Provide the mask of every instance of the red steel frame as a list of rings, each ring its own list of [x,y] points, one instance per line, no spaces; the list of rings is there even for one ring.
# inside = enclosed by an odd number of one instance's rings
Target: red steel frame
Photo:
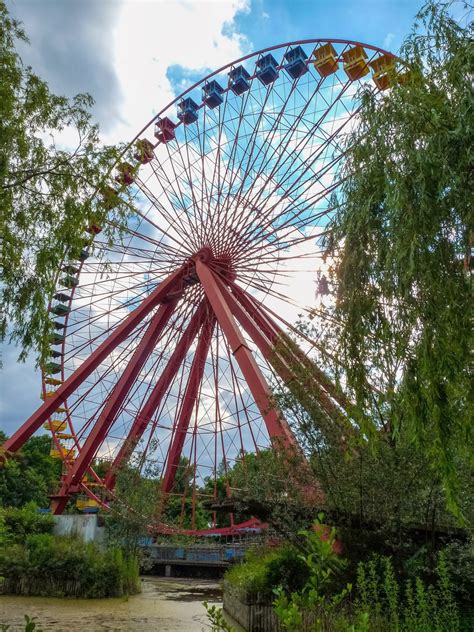
[[[199,258],[196,262],[196,270],[207,297],[213,309],[217,319],[226,337],[238,364],[247,382],[256,404],[260,411],[271,439],[281,441],[285,447],[294,447],[296,443],[295,439],[282,415],[274,407],[271,401],[271,394],[270,389],[266,381],[242,335],[212,272]]]
[[[345,411],[350,409],[350,402],[325,373],[313,363],[275,321],[265,307],[236,283],[230,259],[237,261],[245,254],[248,274],[254,265],[255,251],[261,249],[261,240],[250,244],[254,224],[241,222],[248,206],[258,207],[275,174],[279,170],[278,188],[286,184],[285,193],[277,196],[279,201],[288,199],[297,189],[302,199],[292,206],[290,217],[279,223],[273,215],[277,202],[260,210],[259,230],[274,237],[278,231],[284,248],[284,230],[293,231],[294,210],[297,206],[300,213],[320,199],[321,193],[306,198],[301,194],[315,184],[306,175],[347,122],[343,121],[304,162],[305,167],[296,178],[292,171],[292,154],[282,150],[282,143],[275,143],[272,151],[258,166],[261,176],[268,167],[263,184],[256,192],[244,193],[244,183],[261,157],[259,150],[254,153],[252,163],[247,165],[234,199],[244,200],[245,204],[230,205],[229,196],[221,205],[220,190],[217,186],[219,215],[217,219],[222,225],[239,227],[238,231],[225,231],[219,251],[229,254],[229,260],[213,258],[214,234],[207,237],[209,247],[191,256],[196,245],[189,234],[189,243],[181,243],[160,226],[162,234],[186,249],[188,261],[163,280],[151,293],[63,383],[2,447],[13,453],[62,405],[105,360],[122,343],[149,317],[148,325],[120,378],[103,404],[102,412],[95,419],[82,446],[75,437],[78,459],[65,461],[65,471],[59,492],[53,497],[52,508],[55,513],[62,513],[71,494],[80,490],[99,500],[88,488],[83,476],[88,471],[99,481],[91,466],[115,421],[123,411],[138,376],[170,325],[175,311],[193,277],[201,284],[204,296],[199,305],[189,304],[193,312],[184,331],[180,329],[173,338],[175,346],[155,384],[150,386],[145,399],[103,481],[106,490],[113,491],[118,470],[128,459],[160,409],[194,342],[198,340],[187,382],[177,412],[162,479],[162,488],[166,495],[171,492],[193,412],[199,397],[208,354],[213,352],[211,343],[217,324],[225,337],[229,359],[233,356],[248,386],[264,422],[273,445],[300,454],[294,437],[286,421],[272,402],[270,388],[242,333],[241,327],[271,367],[290,388],[295,381],[314,390],[321,405],[328,417],[350,432],[351,426]],[[243,153],[238,165],[237,139],[243,119],[241,114],[222,180],[235,184],[247,152]],[[352,83],[347,79],[335,100],[328,103],[312,126],[311,131],[298,141],[294,151],[302,152],[311,136]],[[254,56],[298,44],[338,43],[348,46],[360,43],[347,40],[328,40],[310,39],[275,46],[245,56],[234,62],[234,66]],[[182,97],[230,66],[224,66],[189,88],[155,116],[134,138],[129,147]],[[321,179],[342,157],[338,155],[314,176]],[[287,148],[299,119],[295,119],[281,141]],[[393,57],[387,51],[364,44],[365,49]],[[157,224],[137,210],[137,214],[157,229]],[[302,378],[294,366],[301,365],[308,369]],[[247,144],[255,144],[256,124]],[[319,78],[313,89],[316,94],[323,79]],[[142,182],[142,189],[149,198],[153,196]],[[245,282],[245,271],[239,270],[240,280]],[[233,383],[236,370],[230,362]],[[172,193],[176,193],[173,182],[168,181]],[[266,290],[255,281],[253,288]],[[192,440],[195,448],[196,420]],[[191,183],[191,175],[184,168],[184,173]],[[340,183],[324,190],[325,195]],[[192,190],[193,204],[199,206]],[[141,236],[129,228],[130,235]],[[307,105],[298,115],[301,120]],[[211,189],[217,172],[214,168]],[[260,258],[273,266],[274,261]],[[181,223],[179,213],[173,219]],[[284,218],[284,208],[277,217]],[[168,155],[174,172],[174,162]],[[179,180],[174,174],[181,194]]]
[[[126,438],[105,478],[105,486],[110,489],[115,485],[116,474],[120,467],[129,457],[145,431],[151,419],[157,410],[166,392],[179,369],[204,320],[206,313],[209,309],[207,301],[203,300],[191,319],[190,323],[177,344],[166,367],[145,403],[136,418]]]
[[[195,271],[204,291],[204,297],[195,310],[151,392],[137,415],[104,480],[106,490],[113,490],[117,472],[122,464],[127,461],[154,416],[196,337],[198,342],[170,445],[162,478],[162,489],[165,494],[171,493],[192,414],[195,408],[215,325],[219,325],[247,383],[265,424],[274,447],[288,449],[293,455],[298,447],[295,439],[286,421],[271,401],[270,388],[240,330],[241,325],[270,364],[276,340],[285,335],[257,301],[238,286],[225,269],[219,275],[213,269],[212,255],[205,251],[204,255],[198,255],[165,279],[116,329],[64,383],[50,400],[44,403],[3,446],[7,451],[16,451],[65,400],[104,360],[117,346],[129,336],[154,308],[159,307],[151,319],[143,336],[80,450],[77,459],[68,467],[57,494],[52,497],[52,509],[54,513],[62,513],[71,495],[86,488],[82,480],[104,441],[137,377],[152,352],[183,294],[183,276]],[[287,384],[295,378],[291,368],[291,361],[309,362],[304,353],[293,344],[278,364],[276,370]],[[333,411],[336,392],[327,377],[321,372],[321,384],[328,392],[326,409]]]
[[[165,494],[170,492],[172,488],[177,470],[193,409],[197,401],[199,388],[204,372],[206,359],[208,354],[215,324],[215,316],[210,316],[204,324],[201,332],[201,336],[194,357],[188,381],[181,405],[179,416],[174,431],[172,443],[168,453],[168,457],[164,473],[162,479],[162,489]]]
[[[53,498],[52,507],[53,513],[62,513],[68,501],[71,490],[76,489],[87,468],[94,458],[98,449],[105,439],[113,423],[120,408],[143,366],[150,355],[164,328],[176,306],[177,300],[175,299],[166,304],[162,304],[152,319],[143,337],[119,380],[115,386],[109,399],[97,421],[88,436],[71,468],[64,479],[58,493]]]

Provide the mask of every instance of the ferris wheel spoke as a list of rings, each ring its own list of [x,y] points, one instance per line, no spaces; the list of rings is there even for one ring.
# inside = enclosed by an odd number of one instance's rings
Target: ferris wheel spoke
[[[190,176],[187,170],[187,163],[183,158],[180,142],[175,141],[176,148],[175,152],[175,156],[172,160],[168,146],[166,144],[168,156],[168,163],[171,167],[183,204],[186,197],[190,199],[193,212],[191,214],[188,209],[187,217],[190,222],[193,218],[194,229],[198,237],[198,240],[202,240],[202,229],[195,215],[195,210],[197,207],[197,202],[191,177]],[[185,176],[184,178],[176,173],[175,164],[177,165],[177,158],[178,156]],[[187,157],[189,161],[189,149],[186,144]],[[187,193],[183,193],[183,188],[189,192]],[[189,209],[189,204],[184,206]]]
[[[204,205],[204,199],[202,194],[205,178],[205,173],[202,167],[202,163],[203,159],[201,151],[197,151],[192,140],[188,138],[188,131],[189,127],[185,125],[184,132],[186,151],[186,159],[183,163],[183,169],[187,176],[188,183],[191,193],[193,208],[193,213],[200,232],[201,244],[207,243],[206,229],[207,229]],[[190,152],[191,147],[195,153],[194,158],[191,161]],[[196,122],[197,131],[195,138],[199,138],[199,128]],[[193,177],[193,174],[198,171],[197,177]],[[181,151],[179,156],[182,158]],[[197,178],[198,182],[194,182]]]
[[[245,183],[249,175],[252,174],[253,180],[257,181],[264,172],[273,158],[280,150],[280,143],[277,144],[278,147],[272,147],[277,132],[281,127],[281,123],[284,118],[286,108],[297,86],[296,79],[292,84],[289,92],[283,104],[279,109],[278,115],[276,116],[270,129],[267,134],[266,142],[260,146],[251,165],[247,169],[242,180],[241,185],[236,195],[240,197],[243,191]],[[298,119],[296,119],[285,135],[291,138],[291,133],[298,123]],[[261,161],[259,169],[254,170],[256,162],[259,158],[262,151],[264,151]],[[236,207],[231,221],[239,221],[239,216],[236,212]],[[312,97],[316,94],[323,80],[320,80],[317,84]],[[303,109],[303,113],[309,106],[311,99],[308,99]],[[271,154],[267,156],[268,149],[271,148]],[[240,218],[242,217],[242,213],[240,213]]]
[[[197,248],[198,241],[195,237],[199,228],[195,219],[190,217],[187,206],[184,201],[184,195],[182,191],[178,194],[174,186],[162,164],[156,161],[152,161],[151,165],[160,187],[167,200],[170,207],[170,213],[174,212],[177,213],[176,220],[180,223],[183,234],[192,233],[192,237]],[[170,189],[175,199],[179,201],[178,205],[174,203],[170,196]],[[189,231],[188,227],[184,222],[183,216],[188,224],[193,227],[193,231]],[[179,188],[179,185],[174,168],[174,163],[172,163],[173,172]],[[174,220],[170,219],[170,225],[174,225]],[[181,209],[180,212],[177,212],[177,206]],[[171,216],[168,212],[166,216]],[[159,166],[160,171],[157,170]]]
[[[288,143],[291,142],[292,134],[297,128],[299,124],[301,112],[298,117],[293,117],[294,121],[288,128],[281,142],[275,143],[275,136],[278,131],[282,129],[282,122],[284,119],[286,109],[294,90],[296,89],[297,83],[296,81],[292,83],[292,88],[273,123],[268,135],[265,145],[261,146],[265,148],[259,167],[255,169],[256,160],[260,157],[260,151],[256,156],[248,173],[252,175],[253,180],[257,182],[263,174],[268,172],[268,168],[277,155],[277,159],[266,181],[259,186],[260,190],[264,190],[273,178],[282,156],[285,154]],[[316,95],[321,85],[323,80],[321,79],[316,83],[316,87],[310,99],[307,100],[303,108],[303,113],[308,108],[312,98]],[[242,211],[239,216],[235,216],[235,219],[242,219]],[[246,204],[251,207],[257,205],[252,203]],[[249,200],[244,197],[244,203]]]
[[[217,395],[215,404],[216,408],[215,420],[216,422],[216,433],[220,439],[220,448],[222,455],[222,463],[224,471],[224,477],[226,492],[226,498],[231,496],[229,477],[229,466],[224,438],[224,430],[221,413],[220,400]],[[216,389],[219,388],[219,368],[220,363],[219,360],[220,356],[216,354],[215,361],[215,367],[214,372]],[[226,344],[226,338],[223,333],[222,338],[224,345]],[[233,513],[230,516],[231,525],[233,522]],[[219,350],[219,346],[217,346],[217,351]],[[217,389],[216,394],[219,392]],[[217,444],[216,449],[217,451]]]
[[[70,331],[75,337],[79,336],[79,340],[75,340],[75,346],[69,346],[67,350],[64,354],[65,359],[71,359],[81,353],[84,349],[93,347],[103,337],[111,334],[120,324],[122,318],[115,318],[111,325],[109,320],[106,328],[99,328],[93,333],[92,326],[98,326],[105,317],[109,317],[116,312],[121,310],[117,307],[115,307],[97,314],[96,316],[75,321],[69,325]],[[141,294],[137,294],[131,299],[121,303],[121,308],[130,311],[130,308],[134,306],[149,294],[147,286]],[[75,327],[76,323],[81,326]]]
[[[253,246],[245,251],[248,257],[257,252],[264,242],[267,247],[269,252],[275,252],[288,249],[294,242],[305,241],[307,236],[302,229],[313,226],[317,220],[327,216],[330,209],[336,207],[327,207],[322,211],[311,216],[310,220],[295,221],[297,217],[301,216],[306,211],[322,200],[327,198],[328,195],[337,190],[348,177],[345,177],[335,182],[321,193],[316,194],[307,200],[306,207],[294,211],[293,217],[286,221],[281,225],[277,227],[272,226],[274,219],[270,220],[267,224],[258,228],[260,235],[255,237]],[[295,232],[302,233],[302,236],[289,241],[288,237]],[[281,229],[288,225],[287,233],[283,233]]]
[[[334,100],[314,124],[311,130],[304,135],[298,142],[292,152],[287,151],[292,135],[288,134],[287,142],[277,149],[279,155],[275,164],[266,179],[253,198],[247,198],[248,204],[254,207],[258,206],[262,193],[271,181],[275,182],[274,188],[269,191],[266,199],[275,194],[291,177],[293,173],[299,173],[298,182],[302,178],[307,171],[321,156],[328,143],[328,139],[316,153],[316,156],[312,155],[301,163],[294,161],[295,152],[301,152],[306,149],[308,144],[311,140],[313,132],[321,125],[348,88],[350,84],[348,81]],[[287,168],[278,179],[274,179],[278,169],[280,169],[286,164],[288,164]],[[293,181],[292,188],[296,185]],[[337,134],[333,132],[333,137]],[[288,194],[288,190],[284,192]]]
[[[270,226],[276,224],[278,220],[288,212],[288,206],[274,216],[272,216],[277,205],[281,203],[281,199],[285,199],[289,197],[291,193],[299,184],[305,173],[316,163],[323,153],[328,141],[326,141],[315,155],[312,155],[309,160],[303,163],[303,169],[300,174],[285,192],[283,196],[267,209],[264,209],[259,218],[259,230],[264,231]],[[301,191],[301,196],[304,201],[304,194],[309,188],[314,187],[315,182],[320,182],[322,177],[326,174],[341,160],[343,156],[337,156],[315,177],[314,173],[304,181],[306,188]],[[255,230],[254,222],[249,222],[241,235],[241,240],[249,236],[249,231]],[[348,120],[347,120],[332,134],[335,136],[342,131]],[[283,185],[289,178],[287,173],[284,181],[280,182],[273,192],[274,194],[278,187]],[[261,224],[262,221],[267,223]],[[333,189],[337,188],[332,186]]]
[[[234,97],[227,91],[226,99],[226,103],[229,103],[229,107],[234,109],[235,117],[228,117],[227,122],[222,122],[224,132],[229,131],[229,123],[233,123],[233,128],[230,133],[233,138],[233,142],[229,143],[229,153],[226,152],[223,173],[220,173],[220,179],[217,188],[217,197],[216,208],[219,214],[223,215],[221,222],[221,226],[227,226],[227,220],[228,210],[226,202],[231,191],[231,181],[228,181],[229,175],[233,171],[240,139],[239,137],[240,131],[244,118],[244,112],[249,96],[247,92],[240,100],[240,108],[234,108]],[[224,193],[226,189],[229,193]],[[228,100],[232,98],[232,102]]]
[[[93,317],[84,314],[82,318],[79,318],[84,307],[80,306],[71,309],[70,314],[75,316],[74,320],[68,323],[69,328],[74,334],[78,334],[82,330],[89,326],[89,335],[87,339],[90,344],[94,343],[103,335],[111,332],[119,323],[121,318],[115,317],[110,325],[110,317],[116,312],[128,311],[132,308],[150,293],[150,281],[147,279],[142,282],[131,287],[127,286],[120,286],[116,291],[105,292],[101,295],[96,295],[96,299],[88,304],[90,306],[101,304],[108,299],[110,305],[112,305],[112,298],[116,303],[108,309],[100,311]],[[92,334],[91,326],[103,320],[108,316],[108,324],[107,329],[102,328],[96,335]],[[77,345],[68,349],[68,355],[79,352],[83,347]],[[132,289],[134,292],[133,296],[124,300],[118,299],[119,295],[125,292],[129,295]],[[81,294],[80,301],[88,296]],[[139,288],[145,288],[139,292]]]
[[[203,228],[203,236],[205,243],[209,244],[215,250],[215,243],[207,225],[206,217],[209,215],[211,210],[208,186],[208,180],[206,172],[206,152],[205,148],[206,130],[206,117],[204,114],[203,121],[203,125],[202,134],[200,131],[199,118],[196,122],[196,134],[195,143],[197,140],[197,151],[200,161],[200,197],[201,203],[198,208],[198,212],[200,217],[200,222]]]
[[[148,199],[151,203],[152,207],[160,211],[160,212],[168,223],[168,225],[176,230],[175,224],[179,222],[182,231],[186,230],[185,226],[179,221],[180,215],[175,213],[174,217],[170,216],[165,207],[161,205],[145,184],[141,180],[137,179],[137,183],[140,187],[142,192]],[[194,249],[187,244],[183,244],[182,240],[179,239],[170,233],[170,231],[157,224],[148,217],[148,215],[136,209],[135,212],[140,217],[163,235],[176,244],[177,248],[173,252],[181,254],[186,253],[186,250],[191,255]],[[170,249],[169,244],[167,244],[167,248]],[[191,244],[191,246],[196,246],[196,244]]]
[[[248,429],[252,442],[251,446],[257,454],[260,449],[257,443],[254,432],[252,423],[250,419],[248,407],[245,403],[244,400],[240,383],[235,369],[230,347],[224,339],[230,370],[232,383],[232,391],[234,396],[235,408],[238,411],[242,411],[244,415],[246,428]],[[242,444],[242,455],[246,450]],[[240,400],[240,405],[236,402]]]

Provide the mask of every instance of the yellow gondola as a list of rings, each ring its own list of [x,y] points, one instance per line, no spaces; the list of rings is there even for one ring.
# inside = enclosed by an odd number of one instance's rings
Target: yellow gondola
[[[369,73],[369,68],[367,62],[367,55],[363,47],[358,44],[341,54],[344,60],[344,70],[348,76],[353,81],[359,79]]]
[[[62,384],[62,380],[60,379],[55,378],[51,377],[46,377],[44,381],[45,381],[45,383],[49,385],[58,386]]]
[[[56,432],[56,437],[59,439],[65,440],[69,440],[74,438],[74,435],[70,434],[71,433],[60,432]]]
[[[336,72],[338,68],[337,54],[336,51],[331,43],[328,43],[315,48],[313,52],[314,58],[313,64],[321,77],[326,77]]]
[[[377,87],[381,90],[385,90],[391,86],[391,77],[395,69],[395,59],[388,55],[382,55],[369,63],[373,71],[372,79]]]
[[[100,505],[99,504],[96,500],[88,498],[78,498],[76,501],[76,506],[80,511],[84,511],[94,509],[98,509]]]
[[[46,422],[43,424],[43,428],[47,430],[50,430],[56,432],[61,432],[67,429],[67,423],[66,421],[56,420],[51,420],[51,422]]]
[[[48,391],[44,393],[41,393],[40,398],[44,400],[46,399],[54,396],[56,392],[54,391]]]

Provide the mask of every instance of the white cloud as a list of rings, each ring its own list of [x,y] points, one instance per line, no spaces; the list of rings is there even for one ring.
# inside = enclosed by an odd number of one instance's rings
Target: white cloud
[[[393,42],[395,37],[394,33],[390,32],[388,33],[387,33],[383,41],[383,48],[387,50],[390,50],[391,43]]]
[[[235,20],[237,13],[249,10],[249,0],[207,1],[188,0],[158,1],[129,0],[121,5],[113,36],[114,42],[114,67],[121,86],[123,97],[121,112],[122,121],[108,134],[106,140],[115,142],[133,137],[152,117],[175,97],[167,72],[169,68],[176,65],[203,75],[243,55],[250,45],[245,37],[236,30]]]

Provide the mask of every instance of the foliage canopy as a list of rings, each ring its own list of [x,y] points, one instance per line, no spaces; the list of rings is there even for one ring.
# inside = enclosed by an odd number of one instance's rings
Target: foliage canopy
[[[333,263],[332,278],[336,293],[333,314],[336,338],[333,349],[344,369],[344,380],[358,407],[395,439],[403,432],[427,454],[433,467],[441,473],[451,506],[455,509],[457,456],[471,441],[472,416],[474,409],[470,355],[473,346],[472,319],[474,305],[470,272],[471,251],[474,245],[472,195],[473,96],[471,83],[474,59],[472,24],[462,28],[451,16],[452,5],[430,1],[420,10],[413,34],[405,42],[401,54],[411,68],[411,81],[396,84],[382,96],[363,91],[359,125],[349,135],[338,211],[327,234],[327,255]]]
[[[47,84],[22,62],[16,47],[19,42],[27,42],[27,38],[19,23],[9,17],[4,1],[0,0],[0,66],[2,70],[0,80],[0,169],[1,249],[0,298],[3,308],[0,320],[0,339],[8,337],[20,346],[22,359],[30,349],[44,353],[49,325],[46,304],[54,289],[56,277],[64,257],[76,260],[84,246],[85,230],[92,224],[102,225],[109,238],[116,230],[115,226],[127,214],[129,203],[125,195],[119,200],[107,223],[104,218],[109,212],[98,201],[97,192],[104,188],[105,178],[121,153],[121,147],[101,146],[98,127],[92,123],[90,111],[93,101],[90,95],[80,94],[71,99],[51,93]]]

